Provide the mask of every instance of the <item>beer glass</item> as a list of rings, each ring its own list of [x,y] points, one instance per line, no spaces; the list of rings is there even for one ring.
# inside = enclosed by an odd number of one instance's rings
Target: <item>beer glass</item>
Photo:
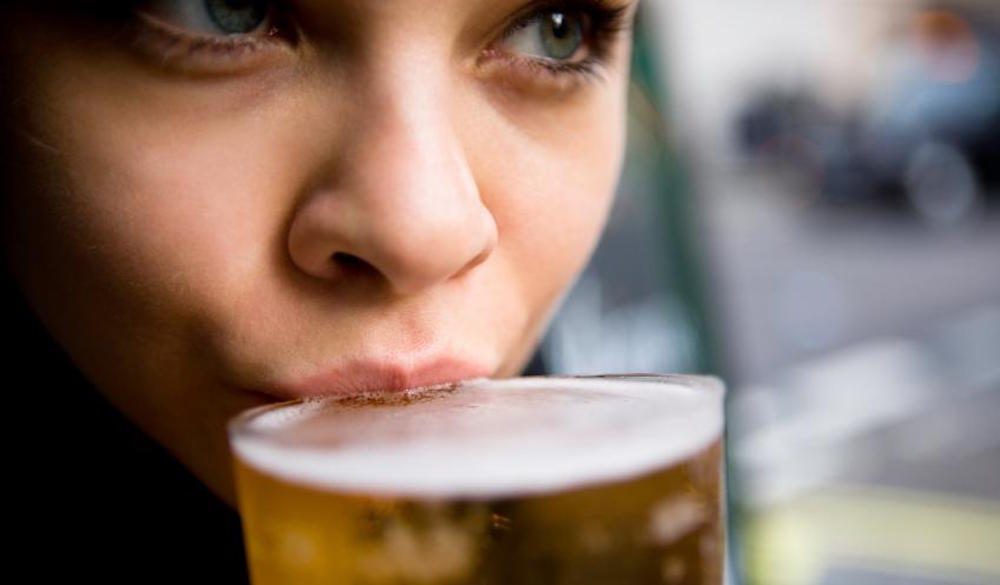
[[[721,584],[724,522],[721,473],[723,388],[715,378],[634,375],[627,376],[520,378],[505,380],[473,380],[451,385],[396,392],[302,400],[254,409],[234,418],[229,428],[250,570],[254,585],[564,585]]]

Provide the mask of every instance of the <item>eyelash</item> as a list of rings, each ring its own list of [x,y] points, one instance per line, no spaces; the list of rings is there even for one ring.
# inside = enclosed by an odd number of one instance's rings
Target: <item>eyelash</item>
[[[203,65],[211,70],[240,64],[253,54],[282,44],[286,48],[293,48],[300,38],[300,32],[289,17],[290,10],[283,1],[277,2],[274,11],[278,20],[267,33],[224,36],[205,35],[184,30],[142,13],[140,9],[141,0],[129,0],[126,17],[130,26],[132,43],[153,56],[163,65],[173,64],[193,72]],[[509,66],[522,68],[526,73],[558,79],[591,80],[600,77],[602,66],[607,62],[610,51],[618,34],[627,28],[626,17],[628,6],[612,6],[608,0],[545,0],[534,2],[514,17],[506,26],[500,40],[504,40],[523,28],[529,26],[548,12],[555,11],[575,12],[588,19],[590,24],[585,41],[590,44],[586,58],[577,62],[566,62],[511,54],[491,47],[484,51],[483,57],[493,59],[497,58]],[[202,59],[201,65],[183,62],[192,59]]]

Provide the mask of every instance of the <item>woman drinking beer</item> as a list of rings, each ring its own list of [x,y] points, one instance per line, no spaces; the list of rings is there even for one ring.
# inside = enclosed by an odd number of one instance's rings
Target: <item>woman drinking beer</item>
[[[606,218],[622,162],[625,102],[634,0],[13,0],[0,5],[0,84],[4,275],[9,365],[8,401],[19,495],[13,501],[31,516],[15,524],[15,561],[31,565],[32,582],[60,582],[93,577],[105,582],[240,582],[244,568],[225,431],[226,420],[250,406],[304,396],[399,388],[480,376],[507,377],[523,372],[555,308],[588,259]]]

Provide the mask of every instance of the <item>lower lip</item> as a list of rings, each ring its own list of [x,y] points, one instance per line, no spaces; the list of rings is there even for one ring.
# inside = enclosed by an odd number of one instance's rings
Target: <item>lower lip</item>
[[[354,361],[294,383],[270,388],[264,393],[284,400],[324,396],[348,396],[376,392],[395,392],[413,388],[445,384],[470,379],[487,377],[490,373],[488,368],[460,360],[444,358],[424,363],[414,367],[407,367],[395,362]]]

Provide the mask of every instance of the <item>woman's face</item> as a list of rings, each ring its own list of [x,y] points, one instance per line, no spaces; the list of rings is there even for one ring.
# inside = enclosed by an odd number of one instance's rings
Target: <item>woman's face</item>
[[[559,300],[585,264],[604,223],[621,165],[633,0],[533,2],[525,0],[169,0],[98,2],[43,0],[0,7],[3,108],[8,169],[3,179],[5,254],[11,271],[48,329],[105,395],[226,499],[232,498],[224,422],[239,410],[264,402],[305,395],[435,383],[463,377],[515,375],[524,366]]]

